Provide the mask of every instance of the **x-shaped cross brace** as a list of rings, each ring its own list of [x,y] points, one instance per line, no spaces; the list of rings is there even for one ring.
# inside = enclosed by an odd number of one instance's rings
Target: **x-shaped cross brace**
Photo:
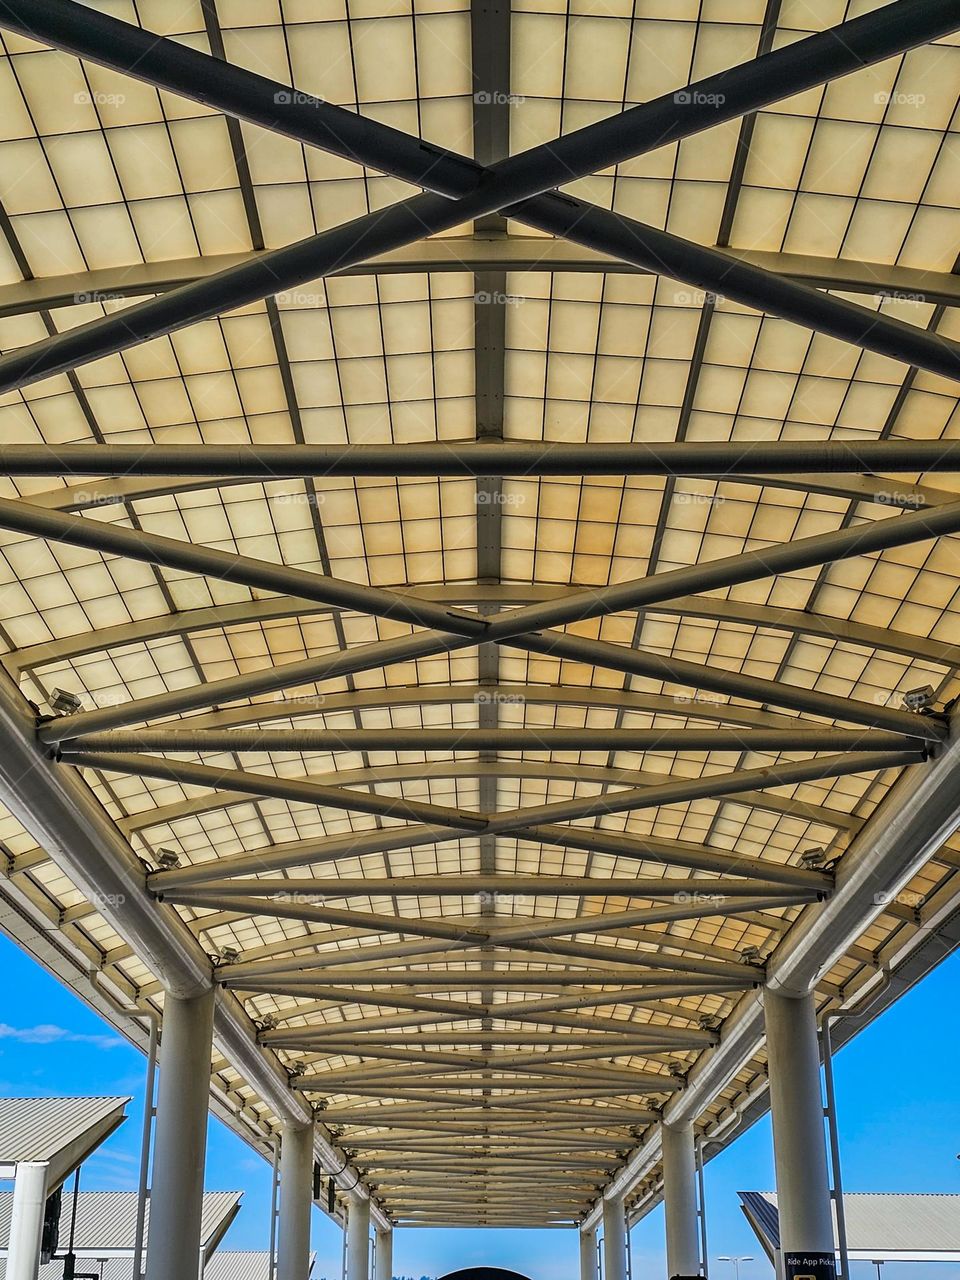
[[[1,0],[0,25],[336,155],[427,189],[424,193],[76,329],[0,358],[0,392],[11,390],[323,276],[496,211],[546,232],[890,357],[953,378],[960,377],[960,344],[786,279],[651,226],[556,192],[558,187],[949,34],[960,25],[960,0],[898,0],[886,7],[485,168],[474,161],[174,42],[97,13],[71,0]]]

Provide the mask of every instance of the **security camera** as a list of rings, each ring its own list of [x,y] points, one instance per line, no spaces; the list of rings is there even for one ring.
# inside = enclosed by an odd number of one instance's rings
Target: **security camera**
[[[902,699],[904,707],[910,711],[922,712],[928,709],[933,705],[935,698],[934,690],[930,684],[908,691],[904,694]]]

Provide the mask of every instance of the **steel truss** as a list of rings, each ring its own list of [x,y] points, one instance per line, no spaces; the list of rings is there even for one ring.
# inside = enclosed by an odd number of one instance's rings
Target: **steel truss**
[[[336,107],[103,15],[92,18],[74,0],[51,0],[41,16],[27,0],[10,0],[2,18],[6,27],[213,107],[354,163],[363,163],[430,192],[348,224],[169,293],[0,360],[0,389],[14,388],[307,281],[476,218],[505,209],[537,229],[807,325],[952,378],[960,369],[953,343],[731,259],[671,235],[571,199],[543,193],[815,86],[953,32],[959,19],[953,5],[907,0],[689,86],[690,103],[679,113],[674,93],[487,167]]]
[[[766,790],[934,761],[899,786],[938,801],[940,822],[902,835],[928,857],[957,823],[941,792],[955,781],[956,746],[943,719],[585,637],[566,626],[647,609],[811,633],[954,665],[956,646],[701,596],[705,593],[960,533],[960,504],[952,494],[921,488],[906,513],[597,589],[546,591],[388,591],[73,514],[97,504],[58,494],[0,501],[0,527],[52,542],[201,574],[279,596],[236,608],[234,621],[350,611],[402,626],[403,635],[316,658],[39,722],[37,776],[19,767],[31,755],[17,710],[4,704],[4,730],[17,755],[1,767],[12,809],[60,861],[171,992],[217,991],[220,1052],[284,1120],[302,1122],[319,1099],[320,1155],[343,1179],[364,1176],[395,1222],[563,1225],[594,1218],[603,1185],[621,1194],[658,1158],[658,1116],[700,1118],[757,1045],[756,987],[788,984],[850,947],[869,912],[865,887],[902,878],[902,865],[869,822],[840,868],[786,865],[720,848],[605,829],[603,818],[713,799],[804,812],[829,826],[831,812]],[[591,268],[654,271],[948,378],[960,378],[960,345],[814,288],[840,285],[838,274],[707,248],[559,193],[556,188],[948,34],[960,26],[960,3],[904,0],[690,86],[692,106],[679,113],[673,93],[514,157],[497,154],[497,125],[470,160],[300,93],[281,108],[288,87],[66,0],[5,0],[0,25],[424,189],[423,194],[295,245],[169,274],[161,295],[0,357],[0,390],[9,391],[333,272],[423,268],[424,236],[502,215],[554,236],[558,265],[570,244]],[[97,476],[111,502],[253,479],[399,475],[472,476],[488,498],[508,475],[631,475],[779,483],[877,499],[876,472],[960,472],[960,446],[943,440],[550,445],[503,440],[501,317],[491,316],[478,366],[478,397],[487,397],[479,440],[385,447],[0,446],[0,475]],[[628,691],[614,703],[678,721],[673,728],[520,729],[503,726],[489,696],[473,729],[364,728],[362,710],[462,699],[463,690],[401,690],[222,709],[221,705],[475,647],[481,656],[477,695],[502,690],[497,657],[504,648],[748,702],[700,705]],[[172,806],[179,815],[260,797],[375,819],[376,829],[279,845],[143,875],[115,826],[106,853],[97,846],[98,811],[64,765],[209,789],[213,797]],[[571,798],[509,810],[498,805],[499,752],[600,750],[612,754],[606,767],[550,762],[541,777],[570,779]],[[478,761],[414,767],[413,778],[477,778],[480,804],[473,810],[376,790],[379,783],[412,776],[368,764],[369,751],[477,753]],[[220,920],[267,916],[305,926],[268,953],[221,957],[212,968],[171,902],[194,911],[196,934]],[[365,768],[307,779],[162,756],[242,752],[360,752]],[[614,767],[613,753],[654,751],[766,753],[773,761],[668,781]],[[772,952],[767,965],[661,931],[674,922],[737,915],[766,929]],[[480,846],[479,869],[457,874],[381,874],[387,855],[467,841]],[[585,872],[552,876],[497,870],[497,840],[584,854]],[[150,622],[75,641],[43,643],[13,658],[18,671],[158,634]],[[482,577],[499,578],[500,525],[489,511],[478,522]],[[611,705],[601,692],[523,687],[530,700]],[[357,727],[268,726],[349,709]],[[485,54],[492,79],[508,81],[501,40]],[[429,910],[423,899],[465,898],[461,918]],[[473,261],[477,273],[504,270],[509,251]],[[488,900],[502,896],[534,904],[501,917]],[[186,727],[148,722],[216,707]],[[199,609],[179,621],[181,635],[211,622]],[[326,865],[331,875],[281,879],[283,872]],[[82,817],[76,847],[66,838],[74,800]],[[956,302],[956,290],[930,281],[930,297]],[[415,1050],[387,1032],[418,1028]],[[102,905],[106,884],[131,910]],[[163,820],[157,812],[127,825],[131,833]],[[369,909],[368,898],[393,901],[394,914]],[[611,858],[617,871],[599,875],[591,859]]]

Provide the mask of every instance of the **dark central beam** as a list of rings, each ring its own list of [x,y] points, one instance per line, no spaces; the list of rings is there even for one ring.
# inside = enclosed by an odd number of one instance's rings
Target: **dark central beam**
[[[795,729],[684,728],[622,729],[557,728],[369,729],[208,729],[204,730],[151,728],[91,734],[75,742],[76,750],[118,753],[148,751],[203,753],[242,752],[505,751],[635,751],[813,751],[890,751],[916,750],[916,740],[882,730],[848,730],[799,726]],[[72,743],[64,743],[64,750],[75,749]]]
[[[250,444],[237,445],[43,444],[0,445],[0,475],[41,476],[87,475],[237,477],[256,479],[391,476],[489,477],[492,473],[522,476],[635,475],[721,479],[763,474],[960,472],[960,440],[880,440],[869,438],[859,440],[646,441],[583,444],[540,441],[469,440],[378,445]],[[890,500],[890,506],[926,506],[919,489],[915,503]]]

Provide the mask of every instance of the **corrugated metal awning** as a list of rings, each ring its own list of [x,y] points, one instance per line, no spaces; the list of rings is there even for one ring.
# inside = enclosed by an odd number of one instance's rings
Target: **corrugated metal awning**
[[[79,1193],[74,1250],[78,1256],[88,1258],[132,1258],[134,1244],[137,1198],[136,1192],[116,1191],[92,1191]],[[223,1192],[209,1192],[204,1195],[201,1225],[201,1249],[208,1258],[222,1238],[239,1209],[242,1192],[227,1191]],[[0,1253],[5,1254],[8,1240],[13,1194],[0,1192]],[[64,1195],[61,1213],[61,1252],[67,1241],[67,1232],[71,1217],[73,1193]],[[147,1207],[146,1230],[149,1235],[149,1201]]]
[[[16,1163],[28,1161],[48,1162],[50,1166],[49,1185],[54,1188],[121,1123],[125,1106],[130,1099],[126,1097],[55,1097],[51,1098],[0,1098],[0,1177],[13,1178]]]
[[[850,1260],[917,1262],[922,1261],[960,1261],[960,1195],[936,1194],[852,1193],[843,1196]],[[739,1192],[743,1210],[768,1255],[772,1255],[780,1246],[777,1194],[772,1192]]]

